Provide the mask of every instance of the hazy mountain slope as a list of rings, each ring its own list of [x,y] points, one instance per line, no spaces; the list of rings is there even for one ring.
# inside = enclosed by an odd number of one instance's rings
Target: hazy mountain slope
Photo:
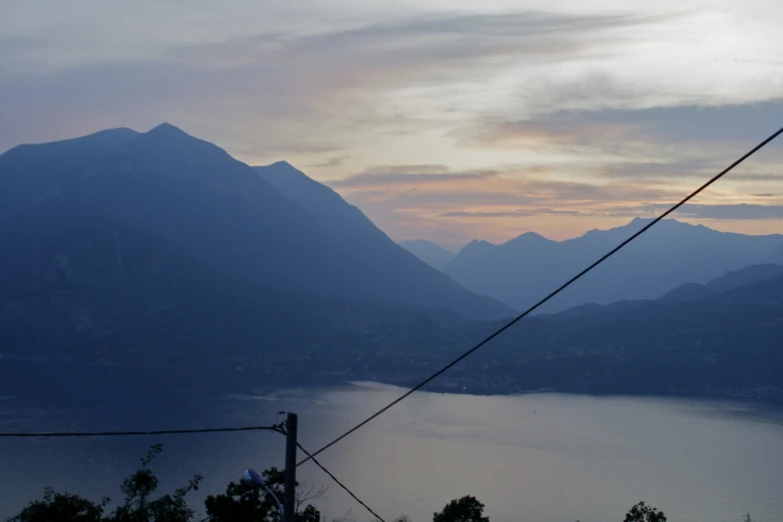
[[[368,221],[354,220],[348,233],[344,226],[348,219],[342,214],[324,217],[287,197],[259,176],[254,169],[234,159],[216,145],[194,138],[166,123],[140,135],[124,129],[64,142],[24,147],[21,155],[16,148],[0,157],[0,191],[10,200],[22,202],[0,224],[0,236],[6,235],[0,250],[19,240],[19,233],[32,227],[52,232],[94,217],[104,217],[140,231],[146,231],[183,245],[200,259],[234,276],[272,287],[325,297],[353,299],[432,309],[449,309],[473,318],[499,317],[510,313],[508,308],[494,300],[473,294],[392,243]],[[65,157],[68,161],[41,161],[41,157]],[[58,155],[49,153],[54,146]]]
[[[4,355],[30,356],[116,361],[140,360],[152,365],[163,365],[167,361],[192,362],[226,358],[234,354],[250,354],[270,348],[293,348],[322,337],[324,310],[309,298],[250,286],[206,266],[179,245],[154,235],[130,229],[109,220],[97,218],[52,234],[27,235],[27,247],[16,254],[30,269],[15,275],[13,283],[0,286],[0,338]]]
[[[403,241],[398,244],[417,257],[440,271],[457,255],[431,242],[421,239],[416,240]]]
[[[34,399],[61,407],[101,412],[102,417],[118,414],[119,401],[131,410],[118,415],[132,416],[141,400],[163,415],[167,403],[183,392],[188,403],[199,397],[266,386],[320,382],[336,374],[324,373],[325,362],[341,361],[344,368],[406,342],[406,323],[425,317],[440,325],[461,324],[465,319],[448,313],[324,299],[263,288],[206,265],[179,244],[146,232],[134,230],[102,217],[53,231],[36,225],[34,215],[24,221],[31,226],[15,238],[17,248],[3,251],[3,267],[15,267],[14,271],[0,270],[0,395]]]
[[[596,393],[713,394],[741,393],[746,395],[783,397],[783,279],[782,275],[710,295],[698,301],[635,301],[599,306],[586,306],[555,314],[534,316],[495,339],[492,344],[467,360],[463,377],[452,377],[462,386],[485,392],[502,389],[504,393],[545,388],[563,391]],[[461,329],[468,338],[481,339],[499,324],[475,324]],[[501,386],[492,383],[507,383]]]
[[[772,263],[779,264],[783,264],[783,245],[781,245],[770,257],[769,261]]]
[[[320,224],[328,229],[330,233],[344,241],[355,241],[361,237],[371,242],[365,246],[372,247],[381,246],[391,250],[397,250],[390,245],[391,241],[385,233],[379,229],[356,207],[347,203],[340,195],[330,188],[312,179],[288,163],[283,161],[266,166],[253,167],[259,176],[286,197],[316,215]]]
[[[371,223],[357,207],[349,204],[334,190],[314,180],[287,162],[281,161],[270,165],[253,167],[257,174],[281,193],[319,216],[331,219],[339,219],[344,223],[360,224],[383,234],[380,230]]]
[[[412,291],[416,282],[426,282],[420,290],[424,292],[435,292],[451,295],[455,302],[441,307],[453,309],[466,315],[476,317],[476,312],[468,313],[466,302],[469,293],[457,289],[458,285],[442,273],[431,268],[394,242],[371,222],[358,208],[349,204],[332,189],[313,180],[286,162],[280,162],[267,166],[255,167],[256,173],[284,195],[318,216],[319,224],[325,228],[333,240],[348,250],[355,250],[360,247],[362,251],[361,255],[346,261],[346,267],[351,267],[351,271],[357,274],[373,272],[383,271],[376,277],[393,278],[376,284],[384,284],[385,292],[394,293],[392,286],[402,285]],[[477,302],[476,306],[484,307],[488,312],[480,312],[483,317],[510,315],[514,311],[482,296],[472,295],[471,299]]]
[[[657,298],[673,288],[688,283],[704,283],[729,271],[768,261],[771,254],[783,244],[781,235],[751,236],[720,232],[671,220],[664,220],[550,302],[544,311],[552,312],[587,303],[606,303],[623,300]],[[521,309],[536,302],[643,226],[648,221],[637,219],[624,226],[604,231],[595,230],[575,239],[559,242],[551,241],[536,234],[528,233],[501,245],[476,241],[467,244],[443,271],[467,288],[499,299]]]
[[[703,285],[691,283],[678,287],[662,296],[659,300],[666,301],[695,301],[704,299],[710,296],[742,286],[774,278],[783,275],[783,265],[773,264],[764,264],[751,266],[738,270],[728,272],[722,276]]]
[[[465,323],[465,319],[453,314],[338,300],[328,300],[256,286],[208,266],[180,245],[159,236],[135,230],[103,218],[93,218],[50,234],[42,228],[29,228],[19,248],[5,253],[22,269],[0,279],[0,345],[5,355],[14,355],[76,358],[81,355],[113,358],[145,353],[145,361],[157,364],[169,359],[207,361],[239,354],[254,354],[260,351],[283,352],[307,347],[309,343],[328,343],[336,333],[365,330],[368,325],[405,323],[422,318],[444,325]],[[99,354],[91,349],[109,350]]]

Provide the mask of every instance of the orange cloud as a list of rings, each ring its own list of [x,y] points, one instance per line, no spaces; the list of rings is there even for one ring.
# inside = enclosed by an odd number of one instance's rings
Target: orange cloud
[[[639,183],[630,178],[617,179],[585,176],[585,181],[576,181],[578,170],[552,167],[501,171],[497,170],[459,172],[441,168],[422,168],[418,174],[414,166],[378,167],[329,184],[350,201],[364,210],[373,221],[397,239],[425,238],[456,248],[475,238],[497,241],[505,241],[525,231],[533,230],[556,239],[574,236],[593,228],[618,225],[636,216],[651,217],[679,199],[691,188],[677,183]],[[682,219],[747,221],[783,219],[783,197],[762,193],[764,204],[743,205],[743,200],[719,188],[707,192],[696,204],[688,205],[677,216]]]

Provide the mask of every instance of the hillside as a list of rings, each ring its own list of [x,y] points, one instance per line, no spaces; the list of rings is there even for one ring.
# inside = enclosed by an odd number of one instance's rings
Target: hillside
[[[775,264],[764,264],[751,266],[738,270],[728,272],[722,276],[703,285],[692,283],[678,287],[661,297],[660,301],[697,301],[702,300],[712,295],[718,294],[738,287],[777,277],[783,274],[783,265]]]
[[[604,306],[586,305],[555,314],[530,317],[508,331],[466,363],[463,382],[471,382],[475,390],[511,392],[544,388],[573,392],[655,394],[709,394],[783,398],[783,346],[779,341],[783,335],[783,275],[762,270],[747,270],[744,276],[753,282],[733,285],[739,278],[732,272],[704,285],[709,290],[683,301],[669,299],[619,302]],[[481,339],[500,324],[472,325],[462,331],[474,339]],[[727,288],[721,291],[711,291],[722,286]],[[748,277],[749,272],[756,274],[757,278]]]
[[[5,356],[40,357],[89,358],[94,361],[116,362],[136,359],[157,364],[203,358],[216,360],[234,355],[262,352],[271,347],[298,346],[320,340],[326,314],[312,298],[246,285],[203,264],[185,249],[172,242],[145,232],[137,231],[103,218],[95,218],[52,235],[28,236],[27,241],[40,245],[34,256],[21,256],[20,263],[30,267],[24,273],[17,272],[13,287],[4,284],[0,317],[0,341]]]

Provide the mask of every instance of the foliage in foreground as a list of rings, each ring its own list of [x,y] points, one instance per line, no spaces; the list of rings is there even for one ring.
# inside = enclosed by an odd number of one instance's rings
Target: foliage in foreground
[[[105,510],[111,501],[108,497],[97,503],[71,493],[58,493],[50,488],[46,489],[43,498],[32,502],[17,515],[8,519],[8,522],[191,522],[196,514],[187,504],[186,495],[198,489],[202,476],[197,474],[183,487],[177,489],[172,493],[153,498],[159,486],[159,480],[149,466],[162,450],[162,445],[153,445],[141,462],[141,468],[125,480],[121,487],[124,498],[123,502],[108,514]],[[236,484],[231,482],[224,494],[206,497],[205,506],[213,522],[280,522],[276,504],[270,495],[251,485],[244,483]],[[307,501],[323,496],[324,489],[315,491],[311,488],[303,492],[297,491],[297,522],[320,522],[320,512],[310,504],[303,506]],[[263,478],[278,497],[282,500],[283,472],[272,468],[263,472]]]
[[[473,496],[464,496],[464,497],[450,501],[442,511],[433,515],[433,522],[489,522],[489,518],[483,515],[484,505]]]
[[[7,522],[192,522],[196,513],[187,505],[186,496],[198,488],[203,476],[197,474],[183,487],[176,489],[173,494],[168,494],[152,499],[160,483],[149,466],[162,450],[162,445],[153,445],[141,462],[141,468],[124,481],[121,487],[124,497],[123,502],[108,514],[105,510],[111,501],[108,497],[97,503],[71,493],[59,493],[50,488],[46,488],[42,499],[33,501],[16,516],[9,518]],[[269,493],[245,482],[231,482],[224,493],[206,497],[205,504],[208,519],[214,522],[280,522],[277,504]],[[442,511],[433,514],[433,522],[491,522],[484,514],[484,505],[475,496],[465,496],[449,502]],[[308,502],[323,497],[327,489],[297,484],[295,522],[321,522],[321,512]],[[667,522],[664,513],[641,502],[631,508],[625,517],[624,522]],[[262,472],[262,478],[278,499],[283,499],[284,472],[273,467]],[[393,522],[411,522],[408,516],[397,517]],[[330,522],[347,522],[351,518],[347,516]]]
[[[666,522],[667,519],[663,512],[660,511],[656,508],[646,505],[645,502],[640,502],[631,508],[625,517],[624,522]]]

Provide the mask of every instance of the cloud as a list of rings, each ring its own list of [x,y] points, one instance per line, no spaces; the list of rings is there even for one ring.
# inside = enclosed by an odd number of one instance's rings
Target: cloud
[[[412,174],[418,175],[427,174],[436,174],[449,172],[450,168],[446,165],[438,164],[425,164],[423,165],[390,165],[372,166],[365,169],[362,175],[368,175],[372,176],[379,175],[389,175]]]
[[[509,217],[528,215],[531,215],[522,211],[500,212],[480,212],[458,211],[452,211],[444,213],[438,215],[438,217],[444,218],[460,218],[464,217],[469,218],[477,218],[475,217],[484,218]]]
[[[322,168],[337,167],[342,166],[346,160],[353,158],[354,156],[345,155],[343,156],[338,156],[329,158],[325,161],[321,163],[313,164],[308,165],[308,167],[318,168]]]
[[[732,205],[693,205],[685,205],[678,213],[685,217],[708,219],[735,220],[758,220],[783,219],[783,205],[734,204]]]
[[[494,218],[539,216],[554,215],[604,217],[625,217],[656,216],[668,209],[672,205],[654,205],[606,207],[602,210],[590,211],[565,211],[543,208],[527,209],[505,212],[482,212],[454,211],[441,214],[437,217],[450,218]],[[783,219],[783,205],[769,205],[747,204],[687,204],[677,210],[676,217],[680,219],[741,220],[768,220]]]
[[[637,162],[623,161],[609,163],[595,168],[593,172],[597,177],[615,179],[658,180],[690,178],[694,177],[703,178],[710,177],[723,168],[720,162],[708,159],[691,159],[679,160],[671,158],[667,161],[662,157],[660,162],[649,162],[641,161]]]
[[[630,206],[637,213],[642,206],[676,200],[683,194],[672,188],[646,186],[628,182],[595,183],[557,180],[545,169],[540,168],[488,171],[457,171],[439,168],[440,173],[433,173],[424,167],[421,173],[413,172],[410,166],[368,168],[371,173],[362,173],[327,183],[340,192],[347,200],[363,209],[374,222],[397,237],[414,237],[417,229],[422,236],[453,246],[462,246],[450,236],[425,229],[427,225],[444,230],[462,230],[462,240],[470,236],[493,240],[503,240],[516,235],[521,231],[541,228],[544,219],[550,228],[555,221],[600,218],[616,219],[619,212],[630,212]],[[492,222],[491,228],[481,224]]]
[[[610,44],[599,36],[613,29],[658,24],[683,16],[684,12],[655,15],[634,14],[614,15],[594,14],[582,15],[536,11],[512,11],[491,14],[473,13],[455,13],[425,14],[305,37],[294,41],[287,51],[293,57],[327,57],[327,63],[355,69],[357,65],[372,76],[378,76],[397,82],[424,75],[435,80],[443,79],[455,67],[461,73],[478,59],[498,57],[549,56],[577,53],[593,46]],[[622,46],[622,41],[611,41],[612,46]],[[482,69],[492,65],[484,62]],[[359,72],[359,77],[368,78]]]
[[[627,182],[596,183],[560,180],[550,176],[548,170],[539,168],[506,170],[460,171],[439,168],[441,173],[431,173],[428,165],[419,172],[414,171],[414,166],[403,165],[399,166],[371,167],[364,172],[328,182],[330,186],[354,197],[389,197],[397,195],[417,204],[444,204],[453,206],[488,205],[518,205],[545,201],[582,202],[633,199],[653,199],[680,194],[678,190],[664,187],[641,186]]]
[[[441,165],[400,165],[396,166],[380,166],[370,167],[361,173],[329,182],[333,188],[347,189],[352,191],[372,189],[387,189],[392,188],[408,190],[428,185],[436,185],[443,188],[444,183],[454,182],[481,181],[498,175],[498,171],[473,171],[451,172],[447,166]]]
[[[39,49],[45,45],[45,38],[34,38],[30,36],[15,36],[13,37],[0,37],[0,64],[9,59],[19,60],[20,55],[30,51]]]
[[[744,143],[749,146],[765,138],[780,126],[780,116],[783,112],[783,98],[754,103],[717,106],[674,106],[643,109],[613,109],[556,111],[539,118],[515,120],[478,122],[481,130],[463,141],[465,145],[477,147],[515,147],[535,145],[545,145],[575,148],[589,148],[616,153],[633,152],[644,146],[648,151],[656,148],[663,154],[672,152],[670,147],[703,146],[707,144],[716,148],[726,144]]]
[[[536,216],[545,215],[569,215],[574,216],[583,214],[577,211],[564,211],[542,208],[535,209],[520,209],[515,211],[503,212],[481,212],[459,211],[454,211],[448,212],[438,215],[438,217],[453,218],[491,218]]]
[[[598,181],[602,178],[613,180],[634,180],[638,182],[655,183],[673,182],[693,184],[700,180],[706,181],[730,165],[742,151],[737,151],[735,156],[730,156],[721,150],[718,158],[705,156],[704,159],[686,158],[680,159],[673,155],[660,158],[659,162],[631,162],[625,161],[611,162],[589,169]],[[735,169],[720,182],[724,185],[730,184],[734,185],[757,182],[783,182],[783,173],[779,168],[778,152],[762,159],[762,155]]]
[[[543,75],[524,78],[517,89],[516,99],[531,102],[530,115],[544,115],[569,110],[593,110],[627,108],[637,108],[645,103],[651,94],[649,89],[645,89],[643,85],[633,84],[614,77],[605,71],[592,70],[581,74],[576,78],[554,78],[548,75]]]
[[[329,183],[348,200],[361,208],[380,226],[399,238],[423,237],[456,247],[460,246],[452,235],[425,228],[431,226],[438,230],[462,230],[461,240],[474,237],[501,242],[526,230],[546,231],[549,237],[570,237],[566,230],[585,230],[605,226],[615,226],[632,217],[652,217],[659,214],[681,199],[689,191],[675,184],[639,183],[630,177],[613,179],[591,176],[582,181],[558,179],[557,172],[536,167],[490,170],[478,172],[421,166],[418,174],[414,165],[378,167]],[[677,214],[678,219],[751,221],[782,219],[783,202],[772,193],[757,193],[771,200],[768,205],[749,205],[730,192],[721,191],[719,186],[701,197],[699,204],[687,204]]]
[[[676,15],[575,15],[528,11],[485,14],[463,13],[424,14],[318,32],[267,27],[254,35],[231,37],[202,44],[164,45],[151,40],[136,45],[145,52],[116,54],[124,58],[110,59],[98,53],[100,46],[92,45],[80,50],[89,61],[0,77],[0,99],[15,99],[0,110],[5,131],[0,134],[0,148],[13,146],[20,141],[40,141],[58,133],[60,138],[117,125],[148,128],[163,120],[173,121],[206,138],[218,141],[247,156],[276,156],[287,151],[310,153],[340,150],[364,128],[378,128],[385,121],[390,132],[410,131],[419,117],[408,109],[390,114],[381,101],[391,93],[416,87],[464,81],[484,82],[508,68],[509,63],[534,59],[557,60],[598,47],[622,47],[622,37],[604,38],[606,31],[662,23]],[[56,41],[16,43],[17,56],[53,61],[62,50],[64,63],[70,63],[71,43],[87,30],[82,28],[66,36],[59,30]]]

